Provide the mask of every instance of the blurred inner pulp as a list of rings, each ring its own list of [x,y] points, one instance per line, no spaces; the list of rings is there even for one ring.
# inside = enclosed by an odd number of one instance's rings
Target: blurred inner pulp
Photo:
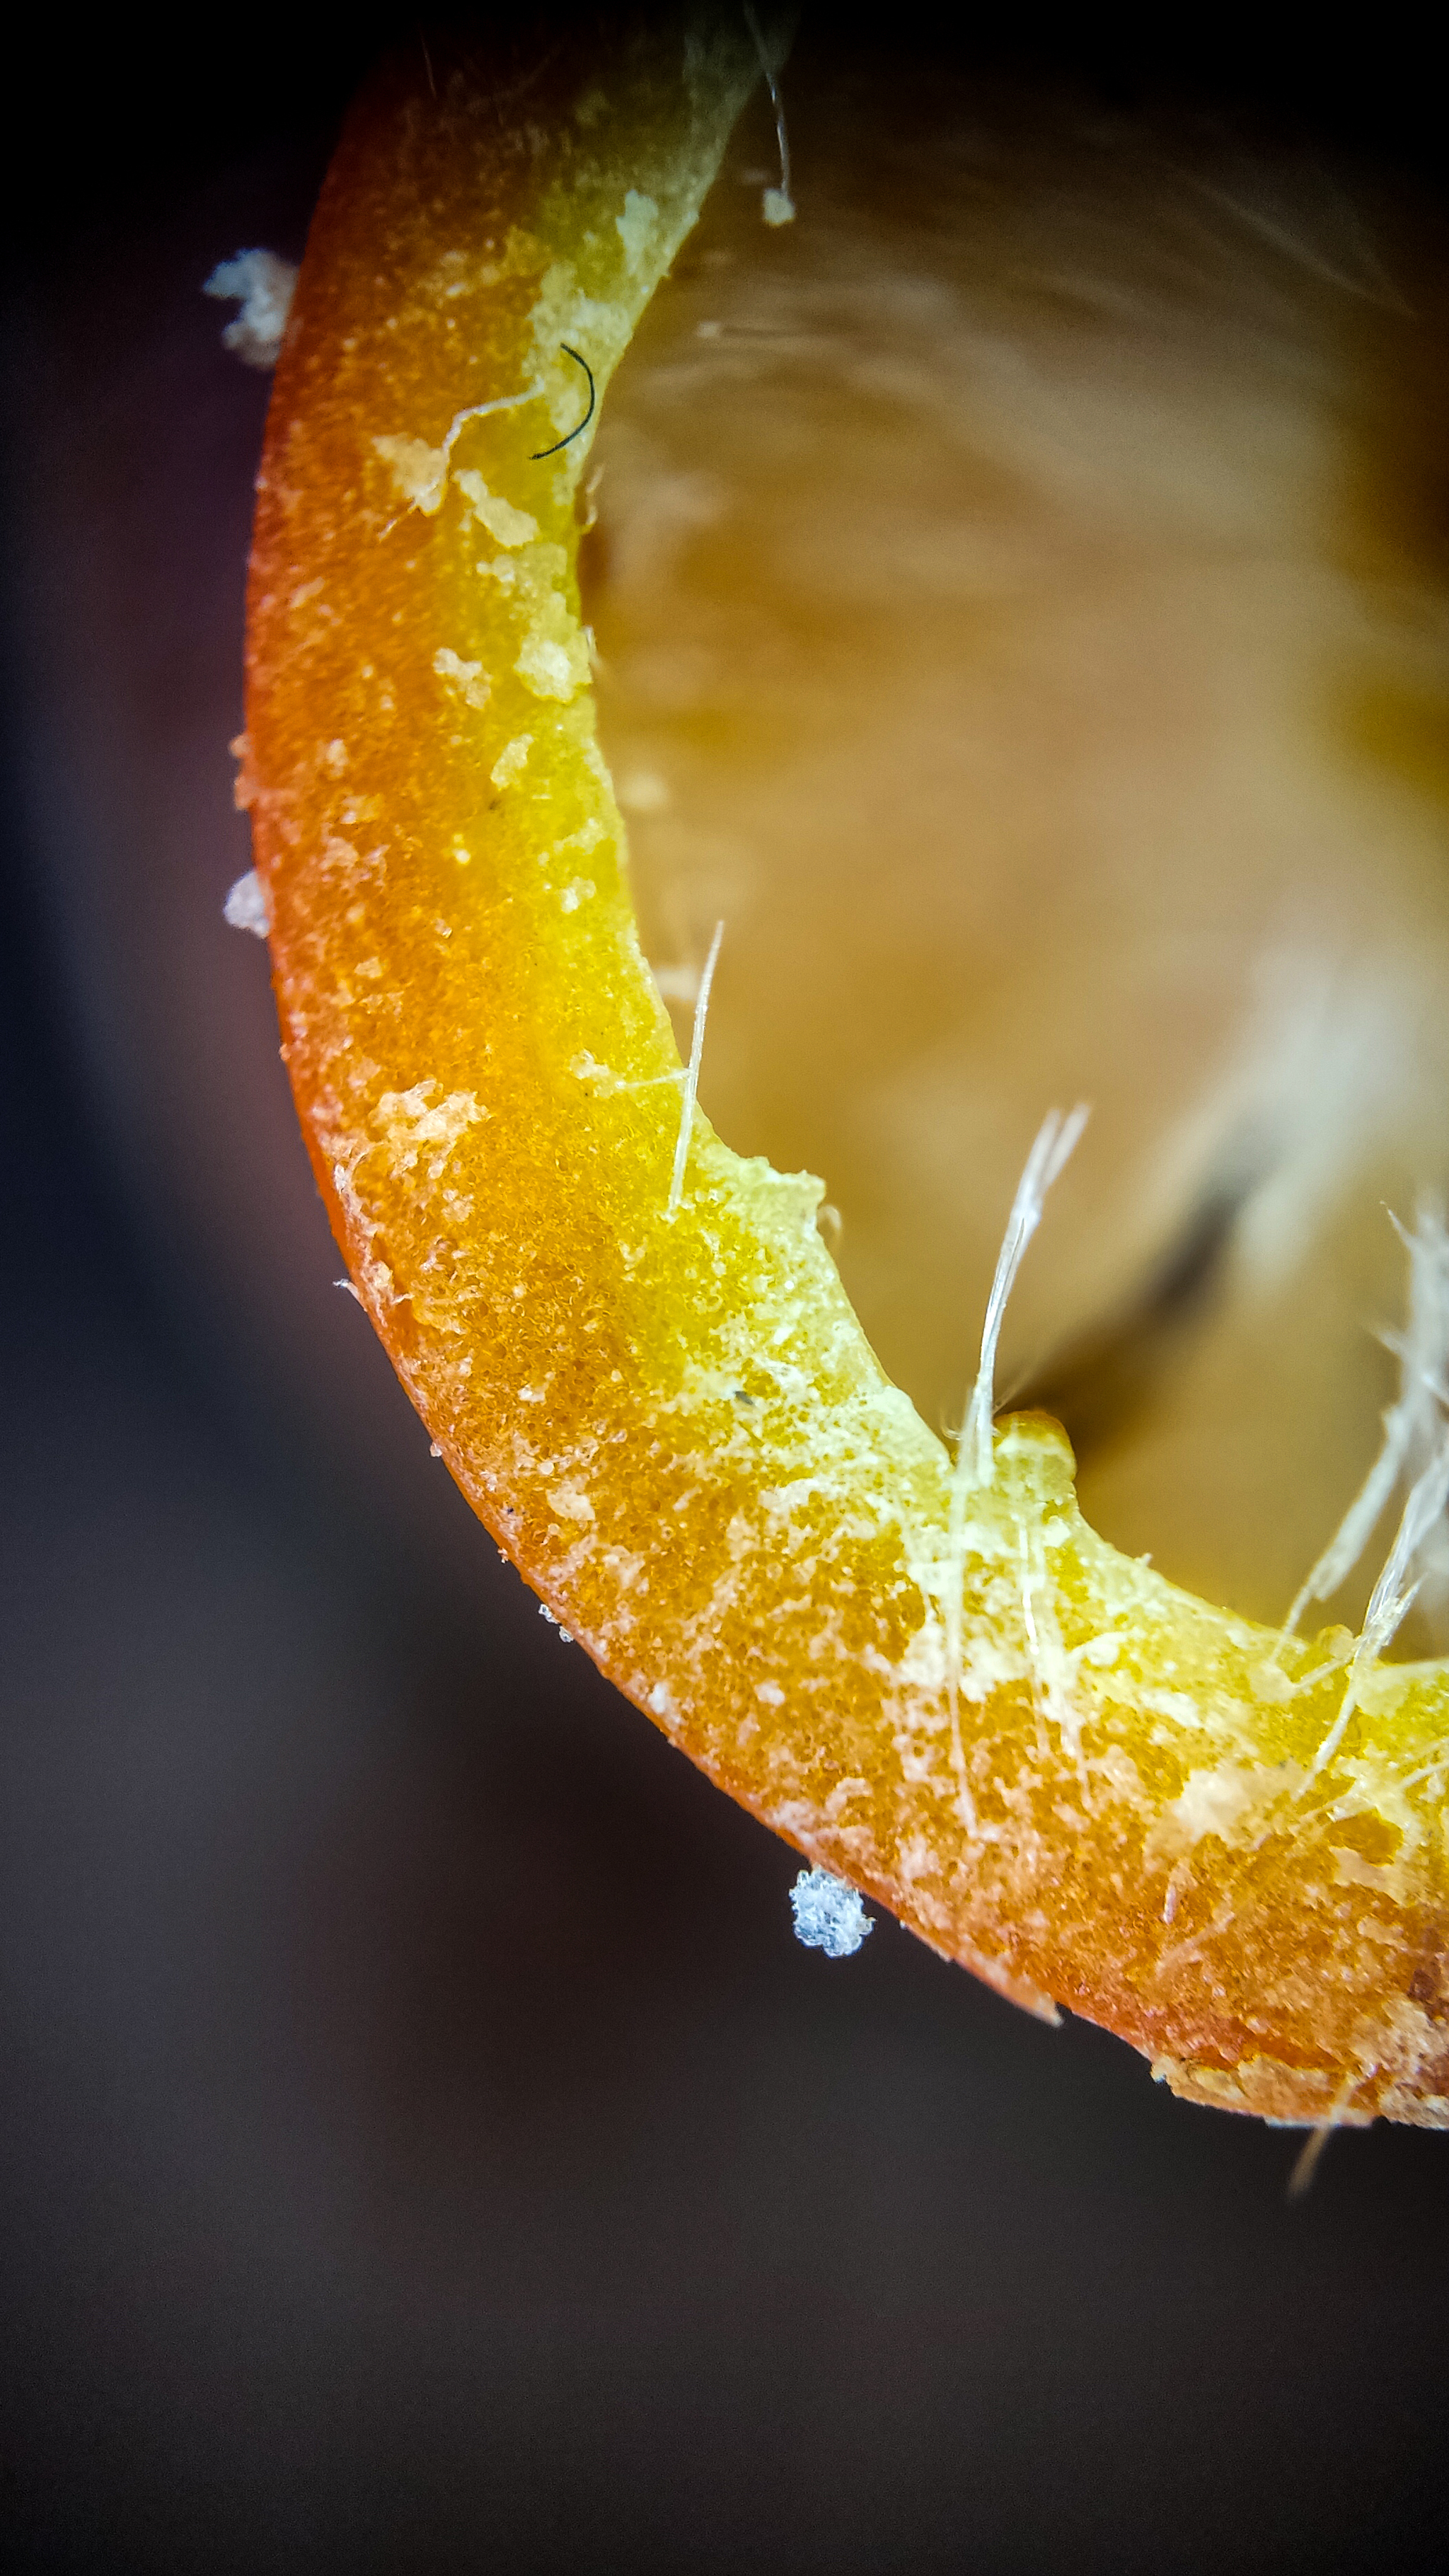
[[[700,1101],[728,1144],[823,1176],[842,1278],[884,1365],[938,1430],[960,1423],[995,1255],[1019,1170],[1045,1110],[1089,1100],[1091,1124],[1030,1252],[1006,1321],[998,1395],[1058,1411],[1078,1447],[1082,1505],[1103,1534],[1208,1597],[1278,1620],[1373,1456],[1395,1372],[1374,1331],[1402,1316],[1405,1260],[1387,1218],[1443,1185],[1449,974],[1445,714],[1449,637],[1433,478],[1442,412],[1442,247],[1433,219],[1393,184],[1183,118],[1167,121],[807,62],[787,74],[798,220],[775,230],[760,219],[774,136],[762,97],[607,397],[579,574],[598,653],[601,734],[626,814],[642,938],[683,1038],[715,920],[726,923],[704,1052]],[[1439,1645],[1434,1605],[1417,1610],[1398,1651]],[[1331,1607],[1355,1620],[1374,1564]]]

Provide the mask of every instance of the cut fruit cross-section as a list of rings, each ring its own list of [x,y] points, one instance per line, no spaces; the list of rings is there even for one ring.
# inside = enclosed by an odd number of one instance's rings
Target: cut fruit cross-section
[[[760,59],[741,15],[724,10],[561,45],[522,72],[479,58],[386,71],[353,114],[319,206],[278,373],[255,524],[246,766],[288,1064],[314,1165],[361,1296],[458,1484],[557,1617],[690,1758],[811,1860],[852,1881],[936,1947],[1042,2014],[1063,2003],[1131,2039],[1179,2093],[1288,2120],[1449,2120],[1441,1748],[1449,1731],[1449,1673],[1360,1664],[1342,1731],[1348,1676],[1340,1631],[1304,1645],[1204,1605],[1098,1539],[1076,1509],[1066,1436],[1039,1413],[998,1425],[990,1473],[955,1489],[949,1452],[878,1366],[818,1230],[819,1183],[731,1153],[689,1098],[678,1046],[635,932],[619,813],[599,746],[575,570],[592,416],[649,297],[694,223]]]

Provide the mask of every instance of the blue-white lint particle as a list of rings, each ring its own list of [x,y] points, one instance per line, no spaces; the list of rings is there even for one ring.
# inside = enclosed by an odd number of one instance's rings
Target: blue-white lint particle
[[[824,1868],[817,1867],[800,1873],[791,1891],[795,1936],[804,1946],[821,1949],[832,1959],[856,1953],[875,1926],[856,1889]]]

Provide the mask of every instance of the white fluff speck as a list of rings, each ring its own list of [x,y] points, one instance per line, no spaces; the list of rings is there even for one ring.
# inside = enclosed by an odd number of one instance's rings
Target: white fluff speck
[[[854,1954],[874,1927],[873,1919],[866,1914],[859,1892],[827,1870],[818,1867],[800,1873],[791,1890],[795,1935],[802,1945],[823,1950],[828,1957],[837,1958]]]
[[[208,296],[237,302],[242,308],[221,332],[222,344],[250,366],[267,370],[276,364],[287,322],[298,275],[297,267],[266,250],[245,250],[216,266],[201,290]]]
[[[265,891],[256,870],[250,870],[233,882],[224,901],[223,912],[226,923],[235,929],[249,931],[264,941],[269,936],[271,924]]]

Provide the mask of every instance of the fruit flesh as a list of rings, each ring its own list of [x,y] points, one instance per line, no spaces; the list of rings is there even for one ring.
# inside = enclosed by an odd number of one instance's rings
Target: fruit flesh
[[[797,161],[810,175],[793,228],[770,233],[747,184],[765,124],[758,104],[618,373],[593,451],[595,524],[580,548],[584,611],[598,637],[600,736],[628,816],[636,909],[687,1044],[689,975],[724,916],[702,1096],[731,1143],[818,1171],[843,1221],[835,1256],[868,1338],[931,1427],[956,1423],[1003,1220],[1032,1132],[1050,1102],[1089,1098],[1093,1121],[1009,1306],[1000,1383],[1063,1414],[1093,1526],[1198,1592],[1278,1620],[1369,1464],[1395,1372],[1369,1327],[1402,1311],[1404,1258],[1383,1208],[1405,1215],[1442,1168],[1449,935],[1443,786],[1365,748],[1362,708],[1449,711],[1428,495],[1406,457],[1437,284],[1411,225],[1368,199],[1411,313],[1387,309],[1369,251],[1344,244],[1343,201],[1319,202],[1287,153],[1242,165],[1223,138],[1013,91],[947,67],[855,62],[819,37],[798,44],[788,76]],[[1395,562],[1381,504],[1387,479],[1417,541]],[[1287,247],[1252,226],[1265,202],[1299,228]],[[1367,1558],[1334,1615],[1360,1613],[1375,1571]],[[1409,1653],[1441,1643],[1421,1596]]]
[[[537,461],[579,418],[578,348],[603,390],[651,289],[693,220],[756,66],[731,14],[545,64],[516,123],[485,60],[451,72],[434,102],[413,66],[387,74],[355,113],[319,208],[270,421],[253,559],[247,769],[289,1067],[318,1176],[360,1290],[402,1377],[468,1497],[574,1635],[695,1762],[812,1858],[842,1871],[935,1945],[1040,2011],[1064,2002],[1130,2037],[1181,2092],[1281,2117],[1449,2119],[1449,2048],[1442,2033],[1443,1867],[1433,1764],[1449,1693],[1438,1667],[1375,1672],[1331,1771],[1308,1778],[1344,1691],[1333,1637],[1300,1647],[1197,1602],[1096,1539],[1075,1508],[1066,1440],[1043,1416],[1015,1418],[952,1546],[949,1458],[861,1335],[814,1222],[820,1185],[735,1156],[697,1119],[679,1210],[668,1206],[680,1101],[678,1049],[637,943],[617,810],[597,747],[573,573],[587,437]],[[962,1669],[946,1671],[955,1596],[964,1596]]]

